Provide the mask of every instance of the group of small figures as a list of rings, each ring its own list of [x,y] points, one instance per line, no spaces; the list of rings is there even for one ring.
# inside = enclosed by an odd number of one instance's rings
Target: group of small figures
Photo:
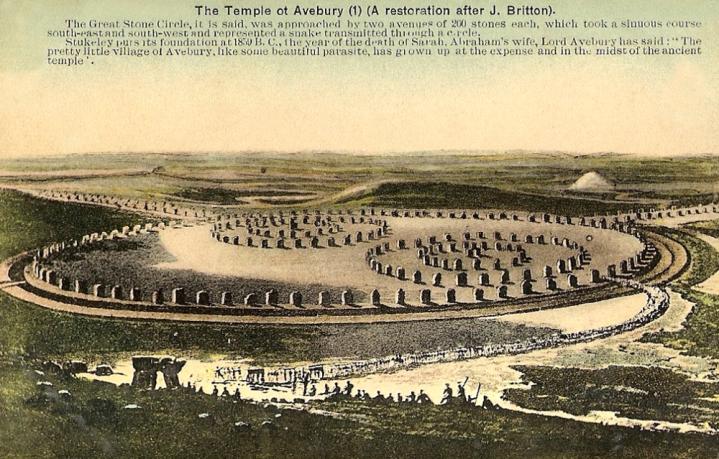
[[[421,388],[417,394],[414,390],[406,395],[390,393],[386,395],[378,390],[374,396],[367,391],[360,389],[354,392],[354,385],[348,380],[343,388],[336,381],[331,389],[328,384],[324,384],[324,391],[318,395],[314,384],[303,390],[303,395],[313,397],[317,395],[323,396],[327,400],[338,400],[351,398],[368,402],[389,404],[394,403],[434,404],[432,400]],[[440,405],[466,405],[477,406],[481,385],[478,385],[475,396],[467,395],[465,388],[467,381],[457,383],[456,395],[448,382],[445,387]],[[234,393],[230,392],[226,385],[221,391],[215,384],[212,392],[212,396],[232,398],[242,400],[239,388],[235,389]],[[197,387],[194,383],[188,382],[185,387],[190,393],[204,393],[201,386]],[[484,395],[482,401],[479,406],[484,409],[494,409],[498,408]]]
[[[419,390],[419,394],[412,390],[407,396],[397,392],[396,396],[390,393],[386,395],[378,390],[374,396],[365,390],[359,389],[353,393],[354,385],[348,380],[344,388],[340,387],[339,383],[335,382],[334,387],[330,389],[329,385],[325,384],[324,391],[321,395],[325,395],[327,400],[352,398],[375,403],[404,403],[433,404],[433,402],[427,394],[423,390]],[[457,391],[456,396],[449,383],[446,384],[440,405],[467,405],[476,406],[479,396],[481,385],[478,385],[475,396],[467,396],[465,389],[467,381],[457,383]],[[496,409],[496,406],[484,395],[480,406],[485,409]]]

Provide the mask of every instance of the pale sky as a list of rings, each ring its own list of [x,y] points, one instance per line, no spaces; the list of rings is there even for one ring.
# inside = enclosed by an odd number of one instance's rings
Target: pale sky
[[[141,19],[145,17],[194,20],[193,1],[161,2],[82,0],[24,2],[0,0],[0,157],[95,152],[200,152],[332,150],[369,152],[431,150],[504,150],[515,149],[583,152],[616,152],[665,155],[719,153],[719,100],[717,12],[712,0],[635,0],[629,8],[624,1],[556,1],[551,4],[565,17],[610,15],[617,18],[701,19],[705,25],[697,34],[705,41],[705,54],[699,57],[588,58],[550,59],[428,58],[238,59],[222,61],[187,58],[173,63],[135,60],[122,63],[102,62],[81,69],[46,66],[46,29],[59,27],[65,17]]]

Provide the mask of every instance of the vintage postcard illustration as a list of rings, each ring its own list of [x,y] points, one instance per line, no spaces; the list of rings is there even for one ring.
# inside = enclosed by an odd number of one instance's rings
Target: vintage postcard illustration
[[[0,0],[0,458],[359,457],[453,458],[458,457],[716,457],[719,437],[719,107],[717,8],[710,0],[494,2],[259,1]]]

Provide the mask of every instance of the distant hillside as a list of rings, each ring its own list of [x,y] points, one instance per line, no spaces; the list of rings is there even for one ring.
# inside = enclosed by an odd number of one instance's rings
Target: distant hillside
[[[366,188],[363,193],[354,192],[346,199],[336,202],[347,204],[358,204],[404,208],[480,208],[543,212],[572,216],[587,214],[613,212],[632,209],[633,205],[625,203],[612,203],[585,198],[576,198],[561,196],[551,196],[504,190],[485,186],[458,184],[442,182],[402,182],[398,183],[382,183],[376,186]]]

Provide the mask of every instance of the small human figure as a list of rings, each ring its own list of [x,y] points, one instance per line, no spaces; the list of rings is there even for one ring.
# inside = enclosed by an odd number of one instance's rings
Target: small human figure
[[[409,395],[406,397],[405,401],[408,403],[412,403],[416,402],[417,398],[417,397],[414,391],[411,391]]]
[[[441,404],[449,404],[451,401],[453,397],[453,392],[451,388],[449,383],[447,383],[443,392],[443,397],[440,403]]]
[[[420,404],[432,404],[431,400],[425,392],[421,389],[417,397],[417,403]]]
[[[458,383],[457,394],[457,398],[459,402],[466,402],[467,400],[466,394],[465,391],[464,384]]]

